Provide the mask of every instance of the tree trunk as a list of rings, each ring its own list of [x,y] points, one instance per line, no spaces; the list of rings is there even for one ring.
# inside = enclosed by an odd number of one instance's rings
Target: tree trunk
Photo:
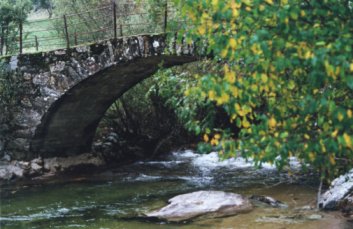
[[[3,55],[4,41],[4,29],[2,26],[1,30],[0,41],[0,55]]]
[[[320,182],[317,195],[317,207],[316,205],[318,211],[320,207],[319,204],[319,203],[321,199],[322,187],[323,183],[323,179],[321,178],[320,177]]]
[[[4,33],[5,34],[4,39],[5,54],[6,56],[8,53],[9,48],[8,45],[8,41],[9,29],[7,28]]]

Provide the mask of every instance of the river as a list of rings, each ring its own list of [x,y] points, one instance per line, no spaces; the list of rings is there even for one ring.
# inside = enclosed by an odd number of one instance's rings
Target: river
[[[202,155],[196,154],[189,150],[172,153],[158,160],[148,161],[140,161],[133,164],[98,172],[87,172],[83,175],[73,175],[59,176],[48,179],[2,185],[1,190],[1,204],[0,229],[41,228],[76,228],[109,229],[122,228],[130,229],[149,228],[245,228],[277,229],[303,228],[308,229],[315,228],[326,229],[353,228],[338,212],[318,212],[309,207],[315,205],[315,201],[317,186],[317,178],[313,175],[292,175],[288,172],[278,173],[273,166],[267,164],[261,169],[254,169],[251,163],[247,162],[241,158],[218,161],[217,154]],[[146,213],[165,205],[168,199],[176,195],[198,190],[218,190],[234,192],[248,196],[253,195],[268,195],[287,204],[289,208],[274,208],[258,203],[252,212],[229,217],[211,219],[197,219],[191,222],[177,223],[171,223],[151,221],[142,216]],[[294,160],[292,164],[295,173],[299,167]]]

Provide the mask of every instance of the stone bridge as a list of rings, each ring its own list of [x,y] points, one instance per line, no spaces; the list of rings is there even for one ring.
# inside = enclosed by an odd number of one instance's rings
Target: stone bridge
[[[90,151],[97,127],[101,119],[112,103],[133,86],[156,72],[160,66],[169,67],[195,61],[194,48],[190,45],[178,45],[174,42],[167,42],[166,35],[143,35],[106,41],[86,46],[73,48],[68,50],[59,50],[43,53],[27,54],[4,59],[13,77],[16,78],[22,89],[21,98],[17,98],[19,102],[13,110],[11,122],[0,115],[0,126],[6,134],[0,134],[0,150],[11,152],[12,157],[16,159],[30,159],[40,156],[44,157],[76,155]]]

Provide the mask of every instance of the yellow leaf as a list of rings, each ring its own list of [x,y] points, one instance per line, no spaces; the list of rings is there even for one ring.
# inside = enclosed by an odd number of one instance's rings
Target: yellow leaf
[[[224,104],[228,102],[230,98],[229,95],[223,92],[222,93],[221,98],[220,96],[217,100],[217,104],[220,105]]]
[[[242,117],[246,115],[246,112],[240,109],[241,110],[237,110],[238,115]]]
[[[350,110],[347,110],[347,116],[350,118],[352,118],[353,114],[352,116],[352,110],[348,109]]]
[[[203,138],[205,142],[208,142],[209,140],[209,138],[207,134],[204,134]]]
[[[351,149],[353,149],[352,141],[350,136],[346,133],[344,133],[343,136],[343,138],[347,147]]]
[[[206,30],[204,26],[202,25],[198,27],[198,31],[200,35],[204,35],[206,32]]]
[[[309,155],[309,157],[310,161],[314,161],[315,159],[315,153],[314,152],[310,152]]]
[[[326,147],[323,143],[323,142],[320,141],[321,148],[323,153],[326,153],[327,152]]]
[[[250,123],[248,121],[244,115],[244,117],[242,123],[242,124],[244,128],[249,128],[250,127]]]
[[[190,94],[190,90],[188,88],[184,93],[185,96],[188,96]]]
[[[215,91],[211,90],[208,92],[208,96],[210,100],[215,100]]]
[[[240,14],[239,10],[234,8],[232,12],[233,13],[233,17],[236,18],[238,18]]]
[[[225,78],[229,83],[233,84],[235,81],[236,76],[235,78],[235,72],[231,71],[229,71],[225,73]]]
[[[219,1],[217,0],[212,0],[212,4],[213,6],[217,6]]]
[[[331,136],[334,138],[336,138],[338,133],[338,129],[337,129],[333,132],[332,132]]]
[[[251,87],[252,91],[257,92],[258,90],[258,86],[256,84],[252,84]]]
[[[211,143],[211,145],[215,146],[219,144],[219,141],[218,140],[213,138],[210,143]]]
[[[336,164],[334,155],[332,154],[330,154],[329,159],[330,163],[333,165],[335,165]]]
[[[231,89],[230,89],[232,93],[233,97],[237,98],[239,94],[238,91],[239,90],[235,87],[231,87]]]
[[[218,138],[219,140],[221,136],[220,135],[220,134],[216,134],[215,133],[214,138],[218,140]]]
[[[266,74],[261,74],[261,78],[262,82],[266,83],[268,80],[268,78]]]
[[[305,59],[308,59],[313,57],[313,53],[311,51],[307,51],[304,56]]]
[[[242,0],[241,2],[249,6],[253,5],[252,4],[252,0]]]
[[[277,123],[274,117],[271,117],[270,121],[269,119],[269,127],[271,128],[275,128],[277,124]]]
[[[344,118],[343,114],[339,112],[337,117],[340,122],[344,119]]]
[[[235,49],[236,47],[236,40],[233,38],[232,38],[229,40],[229,44],[232,49]]]
[[[228,53],[228,49],[223,49],[220,54],[222,58],[225,58],[226,57]]]
[[[265,0],[265,2],[271,5],[273,5],[273,0]]]
[[[301,16],[304,17],[306,16],[306,14],[304,10],[301,10],[300,13]]]
[[[350,65],[350,71],[353,72],[353,61]]]
[[[304,138],[308,140],[310,139],[310,136],[308,134],[304,134]]]
[[[339,66],[337,66],[335,70],[335,74],[337,77],[340,73],[340,69],[341,70]]]

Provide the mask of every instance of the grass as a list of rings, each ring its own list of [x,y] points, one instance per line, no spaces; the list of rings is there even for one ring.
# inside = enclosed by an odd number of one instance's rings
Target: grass
[[[56,17],[52,19],[49,19],[44,15],[36,17],[35,13],[29,16],[32,18],[42,18],[40,19],[27,21],[23,26],[23,53],[30,53],[47,51],[66,48],[67,47],[64,26],[64,21],[63,17]],[[110,12],[98,12],[90,13],[89,17],[77,17],[75,14],[67,17],[68,30],[70,42],[70,47],[83,45],[113,38],[113,21]],[[160,15],[157,19],[147,13],[149,12],[148,8],[143,8],[142,13],[141,11],[137,14],[132,13],[132,15],[125,16],[117,19],[117,34],[120,35],[120,25],[122,25],[123,37],[141,34],[151,34],[162,33],[164,20],[163,15]],[[9,55],[17,54],[19,49],[18,44],[16,44],[13,52],[9,53]],[[14,42],[19,43],[18,38],[16,38]],[[76,36],[75,34],[80,34]]]
[[[23,31],[23,52],[25,53],[39,51],[44,51],[56,49],[65,48],[66,47],[66,43],[63,35],[63,31],[61,32],[58,30],[60,21],[57,18],[52,20],[44,20],[29,22],[24,24]],[[36,48],[36,36],[38,43],[38,51]]]

